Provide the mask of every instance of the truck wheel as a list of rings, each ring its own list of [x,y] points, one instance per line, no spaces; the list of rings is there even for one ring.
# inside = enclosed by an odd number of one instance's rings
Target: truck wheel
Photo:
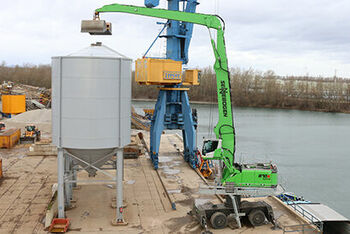
[[[227,218],[225,214],[221,212],[217,212],[213,214],[210,219],[211,224],[214,229],[222,229],[226,227],[227,225]]]
[[[254,209],[256,210],[251,211],[248,216],[248,218],[250,222],[253,226],[259,226],[264,224],[266,218],[264,212],[258,209]]]
[[[250,202],[244,200],[240,202],[240,207],[243,207],[244,205],[249,203]]]

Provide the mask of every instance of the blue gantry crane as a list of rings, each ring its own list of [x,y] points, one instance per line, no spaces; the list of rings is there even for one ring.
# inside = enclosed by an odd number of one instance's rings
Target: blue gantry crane
[[[184,149],[184,159],[194,168],[198,165],[198,160],[196,154],[197,149],[196,142],[196,135],[197,117],[195,112],[192,112],[189,102],[188,94],[187,92],[188,88],[183,88],[183,83],[176,83],[163,85],[160,89],[155,107],[150,130],[150,149],[152,162],[156,170],[158,167],[158,157],[161,135],[164,129],[178,129],[182,130]],[[193,30],[193,23],[170,20],[165,23],[163,28],[153,43],[150,48],[158,38],[166,38],[167,42],[166,47],[166,59],[170,59],[174,61],[179,61],[183,64],[188,64],[188,52]],[[179,11],[194,13],[198,4],[198,0],[168,0],[168,10]],[[159,0],[145,0],[145,6],[149,8],[157,7],[159,4]],[[165,28],[167,29],[165,35],[161,35]],[[148,49],[144,57],[147,55]]]

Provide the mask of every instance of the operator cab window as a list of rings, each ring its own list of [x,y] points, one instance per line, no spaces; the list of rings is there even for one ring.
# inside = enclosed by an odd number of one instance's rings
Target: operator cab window
[[[202,150],[202,154],[205,155],[208,153],[215,151],[217,149],[219,141],[215,140],[209,140],[204,142]]]

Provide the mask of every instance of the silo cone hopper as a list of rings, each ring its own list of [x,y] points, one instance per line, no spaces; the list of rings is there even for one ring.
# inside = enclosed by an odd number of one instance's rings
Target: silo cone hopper
[[[112,24],[109,22],[104,21],[106,20],[93,19],[95,20],[82,20],[81,25],[81,32],[86,32],[91,34],[89,35],[112,35]]]
[[[106,164],[106,162],[110,161],[115,154],[116,150],[112,148],[110,149],[66,149],[67,152],[71,155],[75,156],[76,158],[73,157],[73,161],[77,164],[81,166],[84,170],[88,172],[89,177],[93,177],[95,176],[97,171],[94,167],[101,169],[102,166]],[[89,164],[93,166],[91,166],[87,165]]]

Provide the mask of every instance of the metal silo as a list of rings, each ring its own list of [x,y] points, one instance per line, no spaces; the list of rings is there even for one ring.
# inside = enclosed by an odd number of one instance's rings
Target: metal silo
[[[75,53],[64,56],[52,57],[52,141],[58,148],[58,166],[59,188],[64,186],[64,199],[65,205],[70,205],[70,199],[72,195],[72,187],[76,182],[76,169],[78,165],[88,172],[90,176],[94,176],[99,169],[117,153],[122,159],[122,148],[130,142],[131,91],[131,70],[132,60],[105,46],[100,43],[96,43]],[[64,210],[59,207],[60,217]],[[101,170],[102,173],[107,173]]]

